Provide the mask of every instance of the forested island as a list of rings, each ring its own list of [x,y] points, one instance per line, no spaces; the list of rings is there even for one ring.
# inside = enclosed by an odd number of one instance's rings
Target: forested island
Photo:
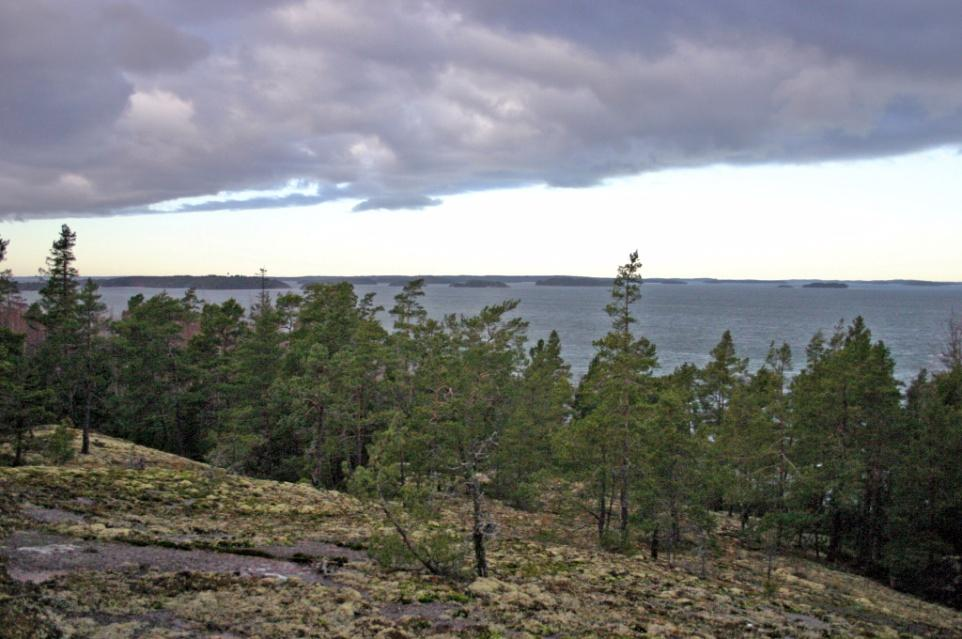
[[[695,281],[702,283],[713,284],[738,284],[761,285],[776,285],[785,284],[789,283],[785,280],[753,279],[728,279],[706,278],[699,278]]]
[[[536,280],[535,283],[538,286],[569,286],[576,287],[580,286],[609,287],[614,283],[612,278],[574,276],[555,276]],[[687,280],[675,278],[647,278],[643,281],[647,283],[677,285],[682,285],[689,284]]]
[[[848,284],[841,282],[830,282],[818,281],[804,284],[801,288],[818,289],[844,289],[848,288]]]
[[[81,279],[75,268],[76,235],[64,224],[47,260],[46,280],[37,302],[25,309],[9,276],[0,277],[0,308],[21,309],[28,331],[0,330],[0,460],[13,468],[0,470],[0,534],[7,538],[0,595],[17,604],[11,613],[39,628],[69,620],[78,637],[105,608],[114,622],[163,623],[160,610],[192,628],[226,628],[250,618],[243,635],[288,637],[293,618],[340,624],[339,634],[373,636],[382,630],[462,634],[583,633],[729,636],[764,622],[772,633],[896,637],[902,631],[948,637],[962,625],[960,613],[900,596],[890,587],[962,609],[962,466],[962,323],[951,322],[938,371],[922,371],[904,390],[894,377],[892,356],[859,316],[830,334],[816,333],[802,355],[777,342],[754,373],[726,330],[705,365],[659,370],[657,347],[637,330],[634,302],[640,299],[640,261],[634,252],[611,281],[610,330],[597,338],[595,358],[583,380],[573,380],[557,333],[530,345],[515,300],[488,306],[475,315],[431,319],[421,304],[425,281],[412,279],[392,297],[392,331],[380,325],[373,293],[359,297],[350,283],[315,283],[275,297],[265,288],[249,314],[238,302],[200,303],[195,296],[134,295],[120,319],[108,319],[95,281]],[[644,621],[637,617],[637,601],[651,603]],[[79,566],[120,571],[75,573]],[[43,612],[52,600],[58,616]]]
[[[102,287],[168,288],[175,289],[222,290],[255,290],[263,288],[272,289],[286,289],[291,288],[287,283],[278,279],[256,276],[234,275],[208,275],[202,276],[182,275],[172,276],[127,276],[98,279],[97,284]]]
[[[461,282],[455,282],[450,284],[451,287],[460,288],[509,288],[508,284],[504,282],[496,280],[485,280],[474,279]]]
[[[289,284],[279,279],[257,276],[231,275],[207,275],[203,276],[185,275],[175,275],[171,276],[125,276],[98,278],[94,280],[98,287],[107,288],[118,287],[141,288],[210,290],[257,290],[263,288],[275,290],[291,288]],[[34,280],[30,281],[20,281],[16,283],[19,289],[25,291],[37,291],[44,287],[45,282]]]

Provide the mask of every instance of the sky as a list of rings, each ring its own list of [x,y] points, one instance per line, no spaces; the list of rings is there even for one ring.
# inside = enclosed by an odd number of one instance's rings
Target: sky
[[[35,275],[63,222],[78,232],[78,266],[84,274],[254,273],[262,266],[275,275],[460,273],[609,275],[637,247],[648,276],[962,280],[962,154],[962,4],[955,2],[693,0],[687,3],[568,0],[210,0],[200,3],[184,0],[0,0],[0,237],[11,240],[7,266],[17,275]]]

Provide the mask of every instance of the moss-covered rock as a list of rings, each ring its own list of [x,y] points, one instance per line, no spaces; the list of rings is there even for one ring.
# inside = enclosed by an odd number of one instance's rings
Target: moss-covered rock
[[[962,614],[891,591],[876,583],[799,558],[780,560],[772,580],[766,580],[764,557],[738,546],[733,536],[722,535],[720,555],[702,578],[695,558],[681,554],[673,565],[596,550],[591,526],[576,526],[545,513],[522,513],[493,502],[488,506],[500,529],[489,548],[491,576],[464,585],[412,570],[384,570],[362,551],[384,525],[379,513],[349,496],[305,486],[249,479],[97,434],[91,455],[77,456],[62,467],[46,465],[42,457],[31,457],[32,466],[0,469],[0,536],[7,541],[0,555],[0,635],[14,637],[384,637],[691,636],[696,637],[959,636]],[[471,515],[454,501],[444,512],[443,524],[464,531]],[[42,549],[58,545],[71,550],[44,555]],[[39,583],[9,580],[8,573]]]

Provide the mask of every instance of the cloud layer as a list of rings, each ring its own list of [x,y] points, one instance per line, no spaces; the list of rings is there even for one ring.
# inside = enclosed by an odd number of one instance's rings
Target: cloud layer
[[[725,163],[802,162],[887,155],[962,142],[962,3],[855,0],[846,3],[781,1],[595,2],[588,0],[300,0],[296,2],[240,0],[142,0],[136,1],[0,0],[0,219],[133,213],[156,203],[223,192],[272,189],[295,180],[317,185],[315,193],[247,199],[240,207],[299,205],[346,197],[359,199],[356,210],[426,207],[449,193],[541,183],[578,188],[609,177],[673,167]],[[184,211],[224,207],[213,202],[185,204]]]

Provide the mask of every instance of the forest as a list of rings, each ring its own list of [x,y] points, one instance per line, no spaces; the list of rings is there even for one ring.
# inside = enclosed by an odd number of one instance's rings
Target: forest
[[[220,466],[240,474],[353,492],[380,505],[389,533],[379,538],[373,550],[384,564],[411,562],[438,575],[488,574],[485,543],[499,528],[487,505],[492,498],[520,509],[564,513],[573,528],[590,526],[604,550],[671,562],[681,549],[711,565],[719,516],[738,516],[744,543],[764,550],[770,567],[782,554],[802,554],[878,579],[895,588],[962,609],[962,323],[948,320],[941,369],[921,372],[906,387],[895,378],[893,357],[859,317],[813,337],[801,355],[775,342],[759,367],[738,356],[732,334],[725,331],[704,367],[687,364],[668,372],[659,370],[657,347],[642,335],[635,316],[643,279],[637,252],[617,268],[607,308],[611,329],[595,341],[595,356],[584,379],[573,380],[557,334],[529,345],[516,300],[490,306],[473,316],[429,317],[421,303],[425,281],[416,278],[399,289],[388,309],[377,306],[372,295],[358,297],[350,283],[316,283],[272,297],[265,289],[249,311],[234,300],[209,305],[189,291],[183,298],[135,295],[120,318],[108,318],[93,280],[83,280],[76,269],[76,234],[65,224],[51,247],[38,302],[25,306],[8,271],[0,275],[0,308],[8,326],[0,328],[0,434],[7,447],[2,463],[18,465],[34,442],[33,429],[47,423],[74,425],[83,431],[81,454],[89,451],[91,430]],[[443,503],[460,501],[471,514],[469,530],[432,526]],[[0,238],[0,261],[11,246]],[[19,313],[20,329],[9,319]]]

